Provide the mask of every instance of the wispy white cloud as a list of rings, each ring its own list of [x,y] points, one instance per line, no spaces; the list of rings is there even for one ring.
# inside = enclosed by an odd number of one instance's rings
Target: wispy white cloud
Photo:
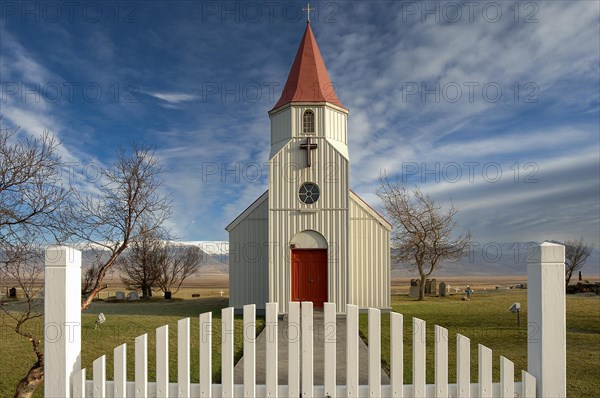
[[[588,240],[600,240],[599,222],[598,139],[599,11],[599,2],[538,2],[537,23],[515,22],[508,3],[500,3],[504,17],[495,24],[482,19],[480,3],[475,21],[470,23],[466,9],[459,23],[436,22],[430,15],[423,23],[419,14],[404,21],[400,2],[339,3],[338,23],[314,22],[313,29],[341,101],[350,109],[349,136],[352,187],[376,207],[378,202],[374,194],[380,172],[384,170],[398,178],[406,161],[433,167],[436,162],[497,162],[507,174],[499,183],[461,181],[454,184],[425,182],[423,188],[444,204],[451,195],[461,208],[461,224],[471,227],[481,237],[537,240],[561,234],[585,235]],[[108,163],[114,147],[131,141],[158,145],[157,154],[170,171],[164,188],[173,193],[175,211],[171,223],[178,236],[190,240],[226,239],[224,227],[266,189],[266,167],[263,178],[253,182],[235,168],[267,162],[269,146],[269,120],[266,112],[275,102],[264,89],[260,101],[252,101],[242,95],[244,86],[276,82],[281,90],[305,24],[235,23],[214,18],[204,25],[188,17],[195,4],[182,15],[181,10],[159,3],[144,5],[144,18],[134,25],[44,26],[52,51],[34,51],[33,45],[24,47],[28,34],[2,31],[1,79],[20,80],[96,82],[108,93],[97,103],[21,103],[13,98],[2,106],[5,116],[28,132],[48,127],[64,140],[67,155],[80,162],[96,159]],[[435,100],[433,95],[407,95],[407,83],[431,89],[436,84],[457,83],[463,89],[461,101]],[[535,162],[541,180],[535,184],[514,184],[508,166]],[[497,103],[484,99],[481,86],[494,82],[502,87],[503,96]],[[536,83],[538,103],[523,103],[528,82]],[[237,92],[224,97],[221,92],[206,98],[202,89],[208,82],[219,90],[232,89]],[[127,83],[132,83],[138,95],[133,103],[123,101]],[[468,82],[478,83],[473,102],[469,100]],[[520,85],[520,99],[514,100],[514,82]],[[112,101],[116,86],[120,89],[118,101]],[[217,167],[217,174],[207,174],[207,167]],[[422,8],[436,5],[417,2]]]
[[[194,101],[200,98],[196,95],[181,93],[169,93],[151,92],[147,93],[154,97],[166,102],[170,104],[178,104],[184,102]]]

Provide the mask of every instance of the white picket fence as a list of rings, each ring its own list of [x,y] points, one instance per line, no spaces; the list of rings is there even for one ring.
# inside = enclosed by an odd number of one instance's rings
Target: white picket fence
[[[199,315],[200,339],[199,383],[190,383],[190,318],[179,320],[177,327],[177,383],[169,383],[169,325],[156,328],[156,382],[148,382],[148,334],[135,339],[135,381],[127,381],[126,344],[114,348],[114,381],[107,381],[105,355],[93,361],[92,380],[87,380],[86,369],[81,369],[80,347],[81,341],[80,328],[72,327],[62,343],[46,345],[46,396],[87,397],[370,397],[533,397],[566,395],[565,365],[566,355],[563,270],[564,264],[564,247],[545,243],[538,247],[537,255],[528,266],[528,319],[535,332],[528,341],[528,372],[522,370],[520,382],[514,382],[514,364],[506,358],[500,356],[500,383],[492,382],[492,349],[478,344],[478,383],[471,383],[470,339],[460,334],[456,335],[456,384],[448,384],[448,329],[435,325],[435,384],[426,384],[426,322],[412,318],[412,385],[405,385],[403,378],[403,347],[404,319],[400,313],[390,313],[390,384],[381,385],[381,315],[378,309],[368,308],[368,364],[359,363],[359,307],[347,305],[346,322],[346,385],[336,385],[336,338],[325,339],[324,347],[324,384],[313,384],[313,365],[314,336],[312,302],[289,302],[288,325],[299,325],[300,338],[288,340],[288,385],[278,385],[278,303],[266,304],[266,364],[256,364],[256,305],[245,305],[244,310],[244,384],[234,384],[234,308],[222,309],[221,362],[221,384],[212,383],[212,313]],[[79,282],[74,290],[66,281],[75,279],[77,271],[77,253],[69,264],[71,249],[57,247],[50,257],[64,258],[63,273],[57,273],[61,289],[53,289],[48,283],[53,282],[52,271],[48,281],[48,271],[62,268],[47,260],[46,279],[46,324],[80,325],[80,314],[60,310],[60,303],[65,304],[68,293],[79,289]],[[336,322],[335,303],[325,303],[323,336],[327,336]],[[256,385],[256,366],[265,366],[266,378],[264,385]],[[368,366],[368,385],[359,385],[359,366]]]

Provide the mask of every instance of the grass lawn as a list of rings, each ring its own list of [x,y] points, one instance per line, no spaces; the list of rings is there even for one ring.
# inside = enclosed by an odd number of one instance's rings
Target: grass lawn
[[[113,349],[122,343],[127,343],[128,380],[134,380],[134,340],[138,336],[148,332],[148,365],[149,381],[155,381],[155,341],[154,328],[169,324],[169,373],[171,382],[177,382],[177,320],[187,317],[191,318],[190,334],[191,342],[191,381],[197,383],[199,379],[199,313],[213,311],[213,382],[220,383],[220,357],[221,309],[227,307],[229,299],[220,297],[194,300],[175,300],[168,302],[161,300],[115,303],[95,302],[82,316],[82,365],[88,369],[87,377],[91,379],[92,361],[104,354],[107,356],[107,379],[113,380]],[[0,397],[12,396],[17,381],[24,376],[35,359],[28,341],[14,333],[5,314],[0,313],[0,388]],[[237,360],[242,356],[242,318],[236,316],[235,325],[234,348]],[[36,331],[38,336],[42,336],[43,320],[39,318],[31,322],[30,327]],[[93,329],[98,312],[103,312],[108,320],[97,329]],[[265,321],[259,318],[257,322],[257,332],[261,331]],[[43,397],[43,387],[36,391],[36,397]]]
[[[405,382],[411,383],[412,316],[427,321],[427,383],[433,383],[433,362],[434,323],[449,329],[449,382],[455,382],[456,333],[460,333],[471,339],[472,382],[477,381],[477,344],[481,343],[492,349],[494,357],[494,382],[499,381],[499,356],[503,355],[515,363],[515,378],[520,381],[520,370],[527,368],[527,318],[526,291],[510,290],[475,294],[470,302],[461,301],[459,295],[448,298],[428,298],[422,303],[404,296],[392,296],[393,310],[404,314]],[[123,343],[128,343],[128,379],[133,380],[134,337],[148,332],[149,354],[149,379],[154,380],[154,329],[165,324],[170,325],[170,381],[176,381],[176,331],[178,319],[191,317],[191,340],[192,382],[198,382],[198,314],[212,310],[215,332],[213,339],[213,378],[216,383],[220,381],[220,311],[227,306],[227,297],[192,300],[111,303],[97,302],[83,314],[82,345],[83,366],[91,370],[92,361],[102,355],[107,354],[107,378],[112,379],[112,354],[115,347]],[[567,393],[569,397],[596,397],[600,388],[600,296],[567,296]],[[14,333],[4,315],[0,313],[0,397],[12,396],[16,382],[22,377],[34,360],[29,342]],[[389,315],[382,314],[382,342],[383,366],[389,368]],[[236,317],[236,332],[235,341],[236,359],[242,354],[241,319]],[[515,315],[507,311],[512,302],[522,303],[521,328],[517,327]],[[99,311],[107,315],[107,322],[94,331],[94,322]],[[29,325],[41,336],[43,323],[41,318]],[[361,314],[361,334],[368,336],[366,315]],[[261,329],[264,321],[258,320],[257,330]],[[43,388],[38,390],[36,397],[42,397]]]
[[[460,300],[460,296],[453,296],[449,298],[428,298],[423,302],[419,302],[406,296],[392,296],[392,310],[404,314],[404,379],[406,384],[410,384],[412,377],[412,317],[417,317],[427,322],[427,383],[434,383],[434,325],[443,326],[449,330],[449,379],[451,383],[456,383],[456,334],[459,333],[471,339],[471,382],[477,382],[477,366],[478,344],[482,344],[493,350],[494,382],[499,382],[499,360],[500,354],[515,363],[515,380],[521,380],[521,369],[527,369],[527,302],[526,291],[512,290],[476,294],[470,302]],[[596,296],[568,296],[567,297],[567,397],[597,397],[600,390],[600,297]],[[382,314],[382,357],[383,367],[389,371],[389,314]],[[507,310],[513,302],[521,302],[521,327],[517,327],[515,315]],[[368,318],[366,314],[360,314],[360,330],[364,338],[368,338]]]

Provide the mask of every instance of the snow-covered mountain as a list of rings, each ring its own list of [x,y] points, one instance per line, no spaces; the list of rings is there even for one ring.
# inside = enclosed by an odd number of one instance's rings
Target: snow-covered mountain
[[[210,255],[224,255],[228,256],[229,252],[229,242],[225,241],[184,241],[180,242],[170,242],[174,244],[191,245],[198,246],[202,251]]]

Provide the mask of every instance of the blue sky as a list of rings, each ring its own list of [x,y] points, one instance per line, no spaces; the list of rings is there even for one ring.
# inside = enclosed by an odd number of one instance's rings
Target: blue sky
[[[312,27],[339,97],[350,111],[349,134],[352,188],[378,209],[380,205],[374,193],[381,171],[410,185],[417,184],[444,205],[451,199],[460,207],[458,223],[472,231],[476,242],[506,242],[583,237],[598,248],[600,244],[600,9],[597,1],[483,2],[322,2],[312,4],[318,11],[312,15]],[[116,148],[132,141],[154,145],[168,169],[165,189],[173,194],[174,212],[170,227],[184,240],[227,240],[224,227],[266,189],[270,126],[267,113],[278,99],[305,27],[304,2],[271,2],[160,1],[138,2],[4,2],[1,6],[0,48],[1,112],[7,125],[21,126],[21,134],[39,135],[46,128],[63,141],[62,156],[75,167],[71,182],[85,190],[94,181],[95,167],[111,164]]]

